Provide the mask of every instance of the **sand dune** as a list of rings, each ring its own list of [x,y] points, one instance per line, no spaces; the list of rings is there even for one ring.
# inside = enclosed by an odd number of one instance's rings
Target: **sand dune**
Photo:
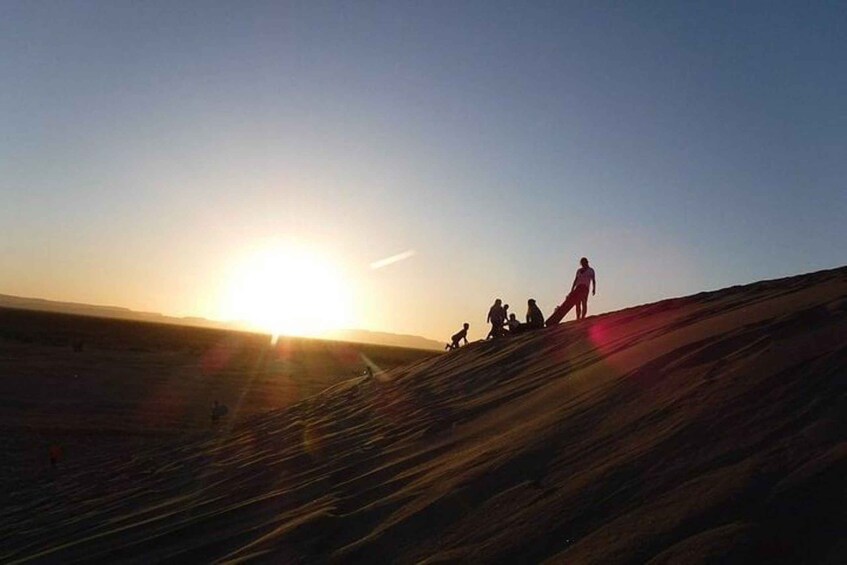
[[[481,343],[379,374],[377,379],[346,381],[287,409],[256,416],[222,435],[202,441],[161,444],[131,458],[105,458],[95,467],[60,469],[54,476],[19,481],[4,491],[0,514],[0,561],[299,562],[559,562],[564,563],[847,562],[847,480],[847,268],[694,295],[613,313],[498,342]]]

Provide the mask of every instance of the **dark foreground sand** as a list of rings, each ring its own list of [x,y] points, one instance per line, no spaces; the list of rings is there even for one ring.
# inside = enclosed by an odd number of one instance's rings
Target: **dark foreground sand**
[[[162,446],[163,440],[199,438],[228,429],[258,414],[292,405],[337,383],[362,374],[367,365],[391,368],[436,355],[432,351],[297,338],[282,338],[272,345],[270,336],[232,331],[34,311],[0,308],[0,493],[18,489],[18,483],[38,478],[49,471],[48,448],[52,445],[62,446],[64,475],[118,456],[130,457],[151,446]],[[230,411],[215,429],[211,429],[210,409],[215,400],[228,406]]]
[[[0,560],[182,562],[443,562],[466,561],[594,563],[847,562],[847,267],[836,270],[696,295],[614,313],[497,343],[477,343],[456,352],[391,370],[376,381],[350,380],[292,407],[255,417],[217,438],[158,446],[133,459],[119,458],[17,484],[0,509]]]

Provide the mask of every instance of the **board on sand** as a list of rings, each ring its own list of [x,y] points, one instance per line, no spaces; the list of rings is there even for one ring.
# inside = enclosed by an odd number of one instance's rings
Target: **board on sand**
[[[546,328],[559,323],[577,303],[577,299],[574,292],[572,290],[567,296],[564,302],[555,308],[552,314],[548,318],[545,323]]]

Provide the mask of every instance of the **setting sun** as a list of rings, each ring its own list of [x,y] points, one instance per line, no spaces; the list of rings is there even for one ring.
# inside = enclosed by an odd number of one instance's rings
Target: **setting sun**
[[[236,268],[231,280],[223,309],[227,318],[247,324],[252,329],[269,332],[275,335],[289,335],[312,336],[330,330],[343,328],[351,323],[351,292],[339,270],[328,258],[305,246],[286,244],[274,244],[248,255]]]

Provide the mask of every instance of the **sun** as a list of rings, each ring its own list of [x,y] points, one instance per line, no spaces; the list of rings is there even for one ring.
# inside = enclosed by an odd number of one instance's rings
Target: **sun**
[[[249,254],[235,267],[223,309],[225,318],[245,323],[250,329],[267,332],[274,335],[317,336],[326,331],[349,327],[351,320],[352,298],[349,285],[345,284],[345,278],[333,262],[319,252],[304,245],[282,244],[277,243],[264,247]]]

